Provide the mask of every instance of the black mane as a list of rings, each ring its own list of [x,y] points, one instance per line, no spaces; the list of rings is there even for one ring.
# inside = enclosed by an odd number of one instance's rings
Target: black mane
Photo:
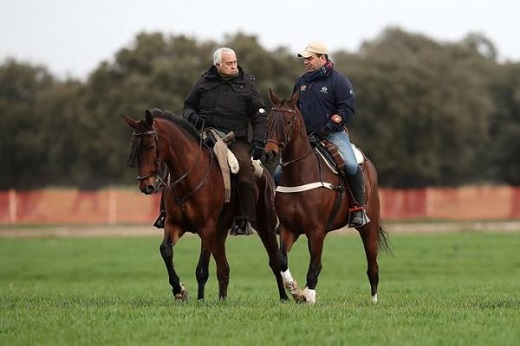
[[[199,132],[191,123],[180,116],[168,110],[163,110],[158,108],[154,108],[149,110],[151,114],[152,114],[154,118],[159,118],[167,120],[172,122],[179,127],[184,130],[192,136],[195,140],[200,141],[201,139]]]

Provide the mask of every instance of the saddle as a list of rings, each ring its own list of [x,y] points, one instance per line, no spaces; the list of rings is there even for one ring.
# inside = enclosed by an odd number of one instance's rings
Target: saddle
[[[346,186],[350,189],[350,185],[349,185],[345,175],[345,162],[341,156],[337,146],[333,143],[327,140],[321,140],[315,145],[314,149],[323,159],[323,160],[329,168],[335,174],[340,175],[342,179]],[[363,168],[363,164],[365,160],[364,156],[360,149],[356,147],[352,142],[351,144],[352,148],[353,148],[357,163]],[[351,208],[355,206],[352,202]]]
[[[327,140],[321,140],[314,146],[314,150],[321,156],[328,167],[332,170],[334,174],[338,174],[344,178],[345,178],[345,174],[344,170],[345,166],[345,162],[341,156],[337,146],[333,143]],[[362,166],[365,160],[364,155],[360,149],[351,142],[352,149],[353,148],[357,163]]]
[[[201,134],[204,142],[210,149],[212,149],[218,162],[223,177],[225,190],[225,202],[229,202],[231,197],[231,179],[230,174],[234,174],[238,173],[240,168],[239,163],[235,155],[228,147],[234,141],[235,135],[233,131],[226,134],[225,132],[212,128],[205,128]],[[254,177],[257,178],[263,175],[263,167],[260,162],[260,160],[251,160],[254,168]]]

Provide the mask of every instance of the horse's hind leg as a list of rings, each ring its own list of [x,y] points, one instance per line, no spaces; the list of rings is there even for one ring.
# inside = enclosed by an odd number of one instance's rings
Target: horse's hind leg
[[[208,242],[207,237],[201,235],[201,248],[198,262],[195,273],[198,284],[198,288],[197,299],[200,301],[204,300],[205,289],[205,285],[208,279],[209,275],[209,263],[211,252]]]
[[[180,280],[174,268],[173,261],[173,249],[174,243],[169,233],[165,232],[164,237],[159,249],[167,270],[170,286],[171,284],[174,299],[179,300],[188,300],[188,293],[184,287],[180,284]]]
[[[358,229],[360,235],[363,242],[364,247],[367,261],[367,274],[371,289],[371,301],[375,303],[377,302],[378,296],[377,292],[378,288],[379,278],[379,272],[377,260],[377,256],[378,248],[377,243],[379,224],[376,220],[372,219],[372,221],[366,225]]]
[[[213,242],[212,252],[216,263],[216,272],[217,278],[219,285],[219,299],[224,301],[227,297],[227,293],[229,282],[229,276],[230,270],[226,255],[225,242],[227,234],[227,229],[216,236]]]

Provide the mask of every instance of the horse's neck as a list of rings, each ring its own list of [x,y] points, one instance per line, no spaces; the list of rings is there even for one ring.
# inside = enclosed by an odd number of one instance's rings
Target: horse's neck
[[[163,134],[165,141],[165,154],[163,157],[164,162],[168,167],[173,177],[179,177],[186,173],[193,175],[204,169],[203,165],[204,157],[207,154],[204,149],[199,146],[201,145],[191,138],[186,136],[187,135],[177,128],[170,133],[163,132]]]
[[[312,147],[305,134],[305,137],[299,136],[289,143],[283,152],[282,156],[282,160],[286,165],[284,168],[284,174],[298,180],[303,179],[307,181],[299,181],[300,184],[309,183],[310,180],[319,179],[319,168],[317,158]]]

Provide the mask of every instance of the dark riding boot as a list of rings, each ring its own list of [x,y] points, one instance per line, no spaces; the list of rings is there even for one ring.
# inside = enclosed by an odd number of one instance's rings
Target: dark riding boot
[[[165,210],[161,210],[159,215],[157,219],[154,223],[153,226],[157,228],[162,229],[165,227],[166,212]]]
[[[354,227],[352,228],[360,227],[366,224],[370,221],[366,213],[365,202],[366,204],[365,189],[364,178],[362,169],[359,166],[356,173],[352,175],[347,174],[346,178],[353,196],[354,200],[355,207],[349,210],[350,214],[349,219],[349,227]]]
[[[237,182],[238,196],[238,202],[239,214],[235,217],[230,233],[232,235],[250,235],[254,233],[250,221],[255,221],[255,199],[253,187],[248,183],[241,182]]]
[[[164,228],[165,226],[166,212],[164,208],[164,202],[163,197],[161,194],[160,207],[160,213],[157,219],[154,223],[153,226],[160,229]]]

